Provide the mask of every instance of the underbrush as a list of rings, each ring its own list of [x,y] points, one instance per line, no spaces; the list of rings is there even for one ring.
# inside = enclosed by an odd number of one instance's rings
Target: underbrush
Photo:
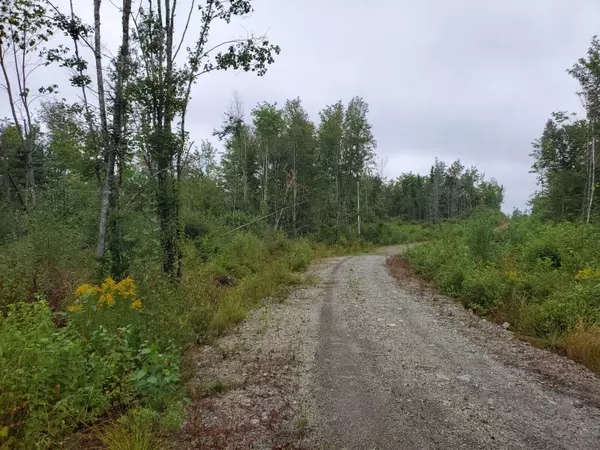
[[[405,223],[391,220],[379,221],[373,224],[365,225],[363,234],[365,239],[375,245],[397,245],[435,240],[445,233],[450,233],[454,227],[455,221],[448,221],[436,223],[427,223],[423,224],[413,223]]]
[[[87,253],[69,258],[68,254],[80,244],[59,246],[66,238],[45,241],[48,251],[26,238],[4,246],[0,264],[7,268],[16,262],[27,274],[3,272],[0,287],[3,316],[0,320],[0,448],[48,448],[84,424],[90,425],[110,413],[124,416],[99,434],[109,448],[163,448],[160,436],[181,425],[185,408],[184,371],[181,365],[184,348],[196,342],[206,342],[236,324],[265,298],[278,299],[286,287],[302,281],[296,273],[308,266],[315,252],[306,239],[292,241],[280,233],[265,231],[260,235],[246,232],[230,232],[221,229],[184,242],[184,277],[176,283],[162,275],[158,265],[142,258],[132,262],[129,277],[117,280],[107,277],[96,283],[93,261]],[[52,286],[54,276],[63,281],[60,290],[37,290],[37,286]],[[154,417],[151,425],[136,416],[136,410]],[[54,259],[36,269],[39,254]],[[29,255],[18,251],[34,244]]]
[[[522,217],[511,221],[507,226],[499,227],[496,219],[484,214],[463,224],[461,232],[446,235],[438,241],[410,248],[406,254],[414,271],[426,279],[434,282],[441,292],[459,299],[465,307],[498,322],[508,322],[512,330],[552,348],[558,349],[600,373],[600,267],[600,229],[590,225],[567,223],[554,224],[541,222],[531,217]]]

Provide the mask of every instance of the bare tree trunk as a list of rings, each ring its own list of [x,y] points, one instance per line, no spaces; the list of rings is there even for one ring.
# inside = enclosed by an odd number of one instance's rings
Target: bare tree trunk
[[[94,16],[95,44],[94,49],[96,65],[97,87],[99,105],[99,109],[104,158],[106,167],[106,173],[101,195],[101,201],[99,225],[99,233],[97,247],[97,257],[101,263],[104,261],[105,254],[108,217],[110,206],[110,197],[112,188],[114,173],[114,154],[109,143],[109,136],[106,113],[106,107],[103,74],[100,12],[101,0],[94,0]]]
[[[112,134],[108,134],[104,94],[101,53],[100,16],[100,0],[95,0],[94,5],[95,27],[95,44],[100,110],[102,133],[104,138],[106,157],[106,176],[102,190],[99,235],[97,251],[98,258],[102,263],[105,255],[107,230],[109,211],[111,207],[111,198],[114,194],[114,179],[116,158],[123,146],[123,133],[125,106],[124,101],[124,84],[128,68],[129,48],[129,18],[131,14],[131,0],[123,0],[122,25],[122,41],[116,68],[117,78],[114,97]]]
[[[589,197],[587,211],[586,223],[590,223],[591,213],[593,206],[594,195],[595,187],[595,165],[596,155],[595,146],[596,142],[595,133],[595,118],[592,124],[592,143],[590,159],[590,171],[589,180],[590,178],[589,186],[590,184]]]
[[[297,237],[298,233],[297,226],[297,209],[296,205],[297,201],[297,178],[296,155],[296,145],[294,145],[294,149],[293,166],[294,164],[293,173],[293,180],[292,178],[293,186],[293,213],[292,220],[294,232],[294,236]]]
[[[267,140],[266,146],[264,164],[264,177],[263,198],[263,202],[264,202],[268,213],[268,203],[267,205],[268,199],[268,157],[269,149],[268,142]]]
[[[357,180],[357,218],[358,236],[362,235],[361,234],[361,224],[360,205],[360,182],[361,181]]]
[[[244,136],[244,160],[242,165],[243,187],[243,196],[244,208],[244,212],[247,212],[248,208],[248,187],[247,164],[247,146],[246,139]]]
[[[24,150],[26,145],[23,129],[18,116],[15,104],[14,94],[6,66],[6,62],[3,48],[0,45],[0,66],[3,74],[11,112],[14,123],[19,139],[20,144]],[[28,211],[27,194],[25,192],[25,198],[23,198],[22,193],[12,177],[10,176],[11,183],[16,191],[22,205],[25,211]]]

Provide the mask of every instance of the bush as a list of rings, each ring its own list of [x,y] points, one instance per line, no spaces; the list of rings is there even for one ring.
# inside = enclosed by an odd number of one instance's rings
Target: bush
[[[54,324],[51,310],[45,301],[31,303],[19,303],[11,306],[7,315],[0,325],[0,424],[4,431],[0,443],[11,447],[20,444],[28,448],[43,447],[54,438],[81,421],[89,420],[106,410],[110,402],[103,389],[104,374],[95,370],[100,360],[94,356],[90,343],[78,336],[68,327],[57,329]]]
[[[75,426],[98,417],[114,406],[140,403],[158,409],[164,408],[178,393],[180,348],[169,343],[163,352],[155,345],[140,341],[135,328],[130,325],[110,331],[101,325],[92,328],[87,339],[80,334],[69,320],[63,328],[56,328],[52,311],[45,301],[11,305],[7,315],[0,324],[0,427],[3,431],[0,443],[11,446],[44,447]]]
[[[292,241],[281,233],[257,225],[257,234],[242,231],[230,232],[216,225],[183,242],[184,276],[177,284],[162,273],[160,266],[145,250],[138,255],[129,254],[131,276],[116,281],[109,277],[98,283],[80,283],[92,280],[96,270],[92,252],[85,247],[85,240],[71,239],[66,228],[29,227],[30,234],[18,241],[4,245],[0,254],[0,268],[5,269],[0,280],[0,300],[5,303],[6,316],[0,323],[0,447],[50,447],[66,433],[83,423],[89,423],[112,411],[145,411],[152,411],[161,418],[162,428],[182,422],[183,409],[170,407],[183,399],[180,362],[183,348],[193,342],[209,340],[236,324],[265,298],[278,298],[283,287],[299,282],[293,273],[308,266],[315,252],[307,239]],[[143,436],[161,433],[155,424],[148,429],[131,423],[123,422],[109,428],[102,438],[110,448],[118,448],[118,442],[125,442],[125,448]],[[53,302],[37,301],[34,295],[38,288],[52,296]],[[363,248],[364,241],[354,240],[349,244]],[[15,298],[31,302],[11,305]],[[66,280],[56,290],[57,280]]]

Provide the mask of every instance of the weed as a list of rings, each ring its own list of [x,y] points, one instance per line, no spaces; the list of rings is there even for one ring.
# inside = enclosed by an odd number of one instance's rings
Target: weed
[[[295,421],[295,427],[296,433],[300,436],[304,436],[308,430],[309,424],[308,417],[307,419],[306,415],[302,414]]]
[[[225,382],[221,380],[217,379],[209,382],[203,385],[202,390],[205,395],[213,395],[227,392],[229,389],[229,385]]]
[[[100,434],[101,439],[108,450],[167,450],[169,446],[166,440],[160,438],[160,434],[155,425],[156,420],[154,411],[141,409],[142,410],[135,410],[129,413],[116,423],[109,426],[104,430]]]
[[[600,373],[600,325],[595,324],[587,327],[580,321],[575,328],[567,335],[564,341],[564,347],[567,355],[571,358],[585,365],[596,373]]]

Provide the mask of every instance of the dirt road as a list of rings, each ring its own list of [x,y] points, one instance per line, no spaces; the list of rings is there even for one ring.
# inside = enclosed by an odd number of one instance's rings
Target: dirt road
[[[254,396],[251,389],[257,385],[246,380],[220,399],[212,400],[212,426],[228,429],[222,448],[272,448],[277,447],[349,449],[600,449],[600,380],[580,366],[562,357],[532,347],[513,338],[512,334],[471,314],[448,300],[432,298],[391,277],[385,266],[385,254],[335,258],[321,262],[313,271],[320,278],[317,286],[301,290],[285,303],[273,309],[271,326],[258,332],[259,314],[249,319],[239,331],[226,339],[247,343],[247,354],[241,353],[238,370],[243,370],[244,365],[277,360],[278,364],[268,366],[273,381],[263,380],[261,386],[268,395]],[[245,399],[253,402],[243,415],[230,411]],[[258,421],[267,413],[278,420]],[[211,371],[219,371],[219,365],[212,362]],[[247,428],[240,420],[249,421]]]

